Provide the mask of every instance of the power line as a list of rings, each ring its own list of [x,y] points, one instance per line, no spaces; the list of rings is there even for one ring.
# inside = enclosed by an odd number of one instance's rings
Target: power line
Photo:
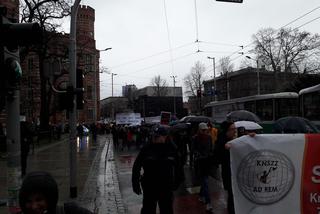
[[[196,35],[196,39],[195,43],[196,42],[198,46],[198,51],[199,49],[199,34],[198,19],[197,4],[197,0],[194,0],[195,17],[195,21]]]
[[[295,19],[284,25],[277,29],[276,30],[274,33],[277,31],[286,27],[301,19],[306,16],[319,9],[320,9],[320,6],[317,6],[317,7],[309,11]],[[291,30],[290,32],[296,29],[298,29],[320,18],[319,16],[318,18],[316,18],[308,22],[303,24],[298,27]],[[237,53],[243,49],[244,49],[254,44],[254,42],[252,42],[247,45],[243,46],[241,50],[236,51],[229,56],[231,56]]]
[[[172,74],[174,73],[174,68],[173,63],[172,59],[173,61],[173,56],[171,43],[170,36],[170,31],[168,21],[167,8],[166,4],[166,0],[163,0],[164,4],[164,8],[165,18],[167,30],[168,42],[169,46],[170,58],[171,62]]]
[[[280,28],[284,28],[297,21],[301,19],[315,11],[319,9],[320,9],[320,6],[317,7],[306,13],[297,18],[285,25]]]
[[[143,68],[132,72],[130,73],[135,73],[145,70],[155,67],[157,67],[157,66],[169,63],[172,61],[176,61],[183,58],[196,54],[198,52],[195,52],[191,53],[175,58],[171,60],[162,62],[154,65]]]
[[[298,29],[302,27],[315,21],[319,19],[320,19],[320,15],[319,17],[313,19],[295,28],[296,29]]]
[[[126,65],[135,63],[141,61],[157,56],[170,52],[170,50],[164,50],[166,51],[162,51],[148,56],[137,59],[130,61],[120,64],[110,67],[110,68],[115,69],[119,67],[121,67]],[[183,48],[194,44],[194,42],[191,42],[184,44],[171,49],[171,50],[175,50]]]
[[[199,43],[209,44],[213,45],[224,46],[237,47],[241,47],[241,45],[237,45],[233,44],[225,43],[212,42],[206,41],[199,41]]]

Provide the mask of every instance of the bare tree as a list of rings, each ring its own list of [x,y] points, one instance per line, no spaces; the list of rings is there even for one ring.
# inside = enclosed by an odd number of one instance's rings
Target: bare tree
[[[155,87],[155,95],[158,96],[166,96],[168,92],[168,88],[167,88],[168,86],[167,81],[164,79],[159,75],[158,75],[154,77],[153,77],[151,81],[151,85]]]
[[[282,29],[278,31],[272,28],[266,28],[258,31],[258,33],[253,36],[255,47],[251,52],[255,54],[257,59],[261,63],[265,65],[267,69],[276,72],[284,71],[285,72],[301,72],[299,71],[312,72],[319,71],[320,69],[319,61],[320,57],[320,36],[317,34],[312,34],[309,32],[303,31],[299,31],[299,29],[292,29],[288,28]]]
[[[205,66],[199,61],[198,60],[192,68],[189,74],[185,76],[184,81],[185,86],[186,88],[186,92],[185,92],[187,96],[196,96],[197,94],[197,90],[201,89],[201,91],[203,87],[202,83],[204,80]]]
[[[224,74],[222,75],[229,73],[227,72],[232,72],[234,68],[234,64],[231,63],[230,57],[223,57],[219,59],[219,69],[221,73],[222,74]]]
[[[71,10],[72,0],[63,0],[59,1],[55,0],[21,0],[20,3],[21,18],[21,22],[37,22],[40,26],[44,33],[42,42],[39,46],[31,48],[23,48],[20,54],[22,62],[26,56],[31,52],[35,52],[39,58],[40,87],[41,106],[40,109],[40,123],[42,129],[47,129],[49,122],[49,107],[51,102],[51,98],[52,92],[48,86],[49,77],[45,73],[44,65],[46,59],[50,58],[49,52],[49,48],[50,40],[54,36],[56,31],[61,25],[63,18],[70,15]]]

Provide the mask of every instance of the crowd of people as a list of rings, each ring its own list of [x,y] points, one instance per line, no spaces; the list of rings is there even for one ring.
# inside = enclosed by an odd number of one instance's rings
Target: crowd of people
[[[132,181],[133,191],[137,194],[143,194],[143,206],[141,212],[151,214],[156,213],[157,203],[159,205],[160,213],[168,214],[173,213],[173,193],[185,179],[184,170],[186,166],[192,168],[195,172],[197,178],[201,183],[199,197],[199,201],[205,204],[205,208],[207,212],[213,212],[212,200],[210,197],[208,180],[210,176],[215,177],[217,176],[219,165],[221,165],[221,175],[223,182],[224,189],[228,192],[228,211],[230,214],[234,213],[233,197],[231,181],[230,156],[229,149],[227,143],[237,137],[237,129],[232,121],[225,121],[220,125],[219,132],[211,123],[185,124],[184,128],[178,129],[172,127],[160,125],[152,127],[137,127],[113,126],[111,131],[113,135],[115,147],[121,150],[125,148],[129,150],[131,145],[135,145],[140,151],[134,163],[132,171]],[[251,131],[246,130],[244,133],[242,129],[239,135],[250,134],[252,137]]]

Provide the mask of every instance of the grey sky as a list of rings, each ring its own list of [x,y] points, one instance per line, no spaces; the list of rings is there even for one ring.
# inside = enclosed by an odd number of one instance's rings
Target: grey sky
[[[211,0],[197,0],[198,24],[199,29],[198,34],[199,41],[229,44],[228,46],[205,43],[200,43],[200,49],[203,53],[196,53],[198,48],[196,42],[195,7],[194,0],[166,0],[173,59],[180,58],[173,62],[173,70],[170,62],[151,67],[160,63],[170,61],[170,51],[142,61],[121,66],[119,65],[165,51],[169,50],[169,46],[163,0],[97,0],[91,1],[85,0],[81,3],[89,5],[96,9],[95,34],[98,49],[103,49],[112,46],[112,50],[105,52],[101,52],[101,66],[109,68],[109,71],[118,74],[114,79],[114,95],[121,95],[121,86],[127,84],[136,84],[138,88],[148,85],[152,77],[159,74],[166,79],[171,86],[172,82],[170,75],[177,75],[178,86],[183,85],[183,78],[198,59],[207,66],[207,79],[212,75],[211,63],[206,56],[212,56],[218,59],[223,56],[227,56],[233,52],[239,50],[239,45],[246,45],[252,42],[252,34],[256,33],[260,28],[267,27],[279,28],[303,14],[320,5],[319,0],[244,0],[243,4],[228,3]],[[111,95],[111,74],[101,74],[101,99]],[[289,26],[296,27],[320,16],[320,9]],[[320,19],[300,28],[318,34]],[[234,61],[237,69],[243,57],[241,57]],[[231,59],[240,56],[236,53]],[[244,50],[246,53],[252,46]],[[178,49],[173,49],[180,46],[184,46]],[[152,68],[141,70],[148,67]]]

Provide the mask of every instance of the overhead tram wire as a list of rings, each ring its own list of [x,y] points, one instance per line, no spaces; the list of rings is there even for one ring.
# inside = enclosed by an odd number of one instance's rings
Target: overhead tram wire
[[[320,6],[318,6],[316,7],[302,15],[286,24],[275,30],[278,31],[286,27],[287,27],[297,21],[303,18],[317,10],[320,9]],[[254,42],[252,42],[242,47],[242,49],[240,49],[234,52],[230,55],[229,56],[229,57],[234,55],[234,54],[238,53],[242,50],[245,49],[254,44]],[[318,18],[320,17],[316,18],[308,22],[301,25],[297,28],[293,28],[291,31],[295,30],[293,29],[298,29],[312,22],[318,20],[316,19],[320,19]]]
[[[237,45],[233,44],[225,43],[212,42],[208,41],[197,41],[200,43],[208,44],[212,45],[223,46],[238,47],[241,47],[241,45]]]
[[[198,52],[200,52],[199,49],[199,30],[198,17],[197,4],[197,0],[194,0],[195,17],[195,21],[196,35],[196,39],[195,43],[197,43],[198,48]]]
[[[297,18],[285,25],[280,28],[280,29],[283,28],[284,28],[297,21],[301,19],[315,11],[319,9],[320,9],[320,6],[317,7],[306,13]]]
[[[299,26],[294,29],[298,29],[313,22],[319,19],[320,19],[320,15],[319,17],[317,17]]]
[[[152,58],[156,56],[162,55],[166,53],[170,52],[170,50],[164,50],[166,51],[162,51],[148,56],[137,59],[130,61],[120,64],[110,67],[110,69],[118,69],[116,68],[131,64],[141,61],[143,61],[147,59]],[[194,44],[194,42],[191,42],[184,44],[171,49],[171,50],[175,50],[180,49],[185,47],[190,46]]]
[[[160,65],[166,64],[171,62],[171,60],[167,61],[166,61],[156,64],[140,69],[137,70],[130,73],[136,73],[141,71],[148,70],[148,69],[156,67]],[[177,57],[173,59],[172,60],[172,61],[176,61],[181,59],[184,58],[188,57],[197,53],[198,52],[193,52],[179,57]],[[121,74],[124,76],[127,74]]]
[[[167,11],[166,0],[163,0],[164,4],[165,22],[166,21],[167,34],[168,40],[169,50],[171,63],[172,75],[174,75],[174,69],[173,58],[172,47],[170,37],[170,31],[169,27],[168,18]]]

